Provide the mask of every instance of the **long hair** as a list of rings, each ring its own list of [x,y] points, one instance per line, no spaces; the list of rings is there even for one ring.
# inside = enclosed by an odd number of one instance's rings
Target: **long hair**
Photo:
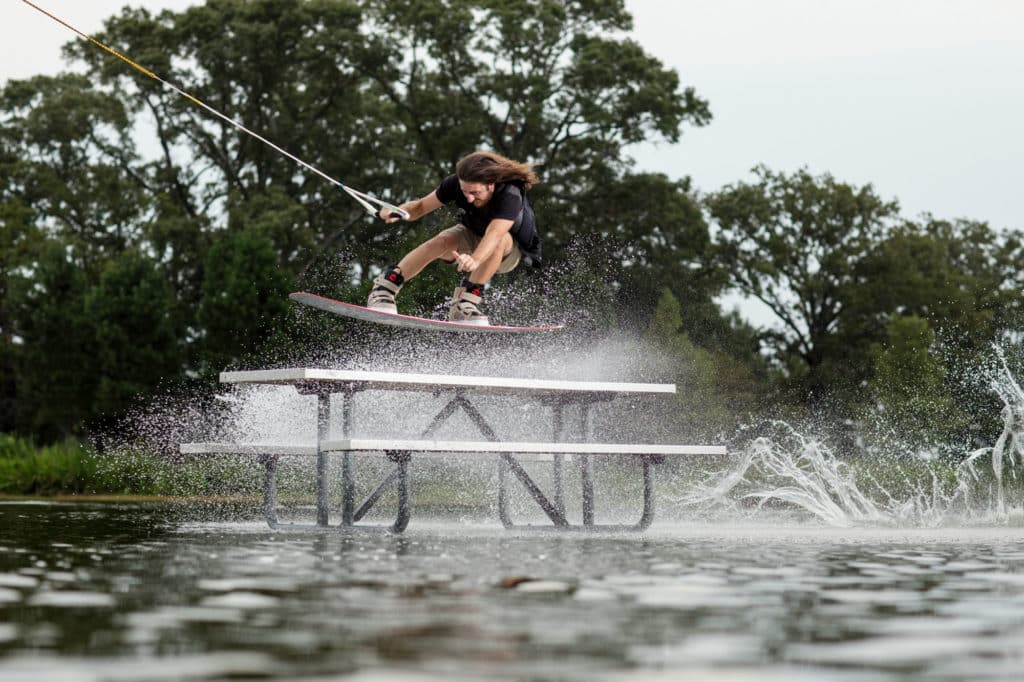
[[[459,160],[456,166],[456,173],[459,179],[464,181],[484,184],[510,182],[521,182],[526,190],[540,182],[533,170],[534,163],[521,163],[492,152],[478,151],[470,154]]]

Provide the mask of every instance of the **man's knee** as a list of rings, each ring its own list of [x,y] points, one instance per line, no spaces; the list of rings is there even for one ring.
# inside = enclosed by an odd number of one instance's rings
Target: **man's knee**
[[[426,242],[433,253],[437,253],[439,257],[457,248],[457,240],[450,234],[441,233],[436,235]]]

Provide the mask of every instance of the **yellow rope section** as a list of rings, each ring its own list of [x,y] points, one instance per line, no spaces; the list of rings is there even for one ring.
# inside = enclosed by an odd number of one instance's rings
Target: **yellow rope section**
[[[182,96],[257,139],[306,168],[342,188],[370,213],[376,215],[378,211],[369,202],[382,206],[408,219],[408,213],[392,204],[349,187],[295,156],[234,120],[211,107],[189,93],[162,79],[152,72],[121,53],[71,25],[60,18],[28,0],[21,1],[112,55],[123,61],[147,76],[170,88]]]

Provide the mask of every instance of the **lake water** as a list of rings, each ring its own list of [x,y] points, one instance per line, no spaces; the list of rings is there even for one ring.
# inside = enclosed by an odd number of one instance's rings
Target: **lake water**
[[[1024,662],[1024,528],[835,528],[763,510],[750,520],[720,524],[661,519],[645,534],[605,535],[510,532],[486,521],[415,517],[404,536],[350,530],[304,535],[271,532],[257,519],[230,520],[183,505],[62,503],[2,503],[0,507],[0,680],[7,682],[262,679],[383,681],[472,680],[1019,680]]]

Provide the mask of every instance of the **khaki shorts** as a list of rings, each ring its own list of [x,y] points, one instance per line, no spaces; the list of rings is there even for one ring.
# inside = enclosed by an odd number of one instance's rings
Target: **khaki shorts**
[[[444,230],[439,234],[449,234],[456,238],[458,243],[457,250],[461,253],[473,253],[482,239],[463,225],[459,224]],[[520,248],[513,238],[513,247],[509,253],[501,262],[497,270],[497,274],[505,274],[516,268],[521,261],[522,255]],[[449,262],[454,262],[449,259],[444,259]]]

